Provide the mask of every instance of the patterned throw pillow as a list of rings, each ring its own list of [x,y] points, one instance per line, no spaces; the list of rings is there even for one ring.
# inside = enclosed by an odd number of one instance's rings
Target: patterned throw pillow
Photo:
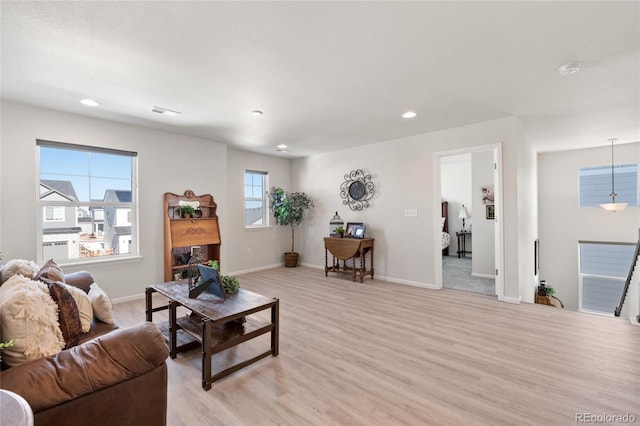
[[[80,315],[80,319],[82,326],[82,332],[84,333],[89,332],[92,324],[94,315],[92,306],[88,294],[79,288],[69,285],[65,284],[65,288],[70,292],[76,303]]]
[[[82,332],[82,326],[79,311],[76,303],[70,292],[65,288],[64,284],[53,281],[49,285],[49,293],[51,297],[58,305],[58,319],[61,332],[65,341],[65,348],[67,349],[77,345],[79,337]]]
[[[40,280],[41,278],[45,278],[50,280],[64,283],[64,274],[61,268],[51,259],[41,266],[40,269],[35,277],[36,280]]]

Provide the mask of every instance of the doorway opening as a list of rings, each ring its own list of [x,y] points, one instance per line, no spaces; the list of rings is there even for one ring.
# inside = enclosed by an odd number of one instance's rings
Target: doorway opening
[[[502,210],[501,144],[497,144],[436,153],[435,158],[437,176],[435,180],[439,203],[436,207],[440,215],[447,215],[439,223],[442,236],[442,251],[437,250],[436,269],[436,287],[441,288],[448,288],[495,296],[501,301],[504,293],[503,277],[500,273],[502,269],[502,220],[499,214]],[[449,240],[448,248],[444,248],[446,239]],[[448,229],[443,229],[443,221]]]

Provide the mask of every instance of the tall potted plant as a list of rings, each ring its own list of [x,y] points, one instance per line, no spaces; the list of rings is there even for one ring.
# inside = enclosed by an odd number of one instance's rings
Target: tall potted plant
[[[270,193],[271,209],[277,225],[290,226],[291,230],[291,251],[284,254],[286,267],[296,267],[299,255],[294,250],[295,237],[294,236],[294,227],[302,223],[304,216],[305,210],[309,209],[314,206],[311,199],[305,192],[295,192],[287,194],[282,188],[272,187]]]

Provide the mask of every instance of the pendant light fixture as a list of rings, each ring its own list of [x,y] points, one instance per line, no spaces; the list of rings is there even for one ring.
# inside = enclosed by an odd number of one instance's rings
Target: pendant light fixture
[[[613,144],[617,139],[613,138],[608,140],[611,142],[611,156],[612,160],[611,171],[611,177],[612,189],[609,195],[613,201],[610,203],[606,203],[600,204],[600,207],[608,211],[614,212],[620,211],[624,209],[628,206],[628,203],[616,203],[615,199],[617,195],[614,188],[614,165],[613,148]]]

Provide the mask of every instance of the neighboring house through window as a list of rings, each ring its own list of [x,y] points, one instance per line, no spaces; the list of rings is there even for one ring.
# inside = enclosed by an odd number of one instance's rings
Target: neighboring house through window
[[[621,297],[624,286],[633,258],[635,244],[628,243],[595,242],[579,241],[579,311],[602,314],[613,316]]]
[[[266,172],[246,170],[245,175],[245,227],[261,227],[268,226],[268,221],[266,191],[268,184],[268,175]]]
[[[38,260],[43,261],[51,258],[61,263],[67,262],[88,261],[92,258],[108,256],[114,258],[124,255],[138,255],[138,246],[136,237],[137,202],[134,189],[138,186],[135,181],[137,153],[131,152],[38,140],[39,164],[39,202],[43,216],[39,222]]]
[[[579,169],[579,180],[580,184],[579,195],[579,205],[581,208],[588,207],[598,207],[603,203],[611,203],[610,195],[612,186],[611,176],[611,166],[599,166],[597,167],[587,167]],[[629,203],[629,206],[638,207],[638,163],[634,164],[619,164],[614,166],[614,173],[616,198],[616,202],[623,203]]]

